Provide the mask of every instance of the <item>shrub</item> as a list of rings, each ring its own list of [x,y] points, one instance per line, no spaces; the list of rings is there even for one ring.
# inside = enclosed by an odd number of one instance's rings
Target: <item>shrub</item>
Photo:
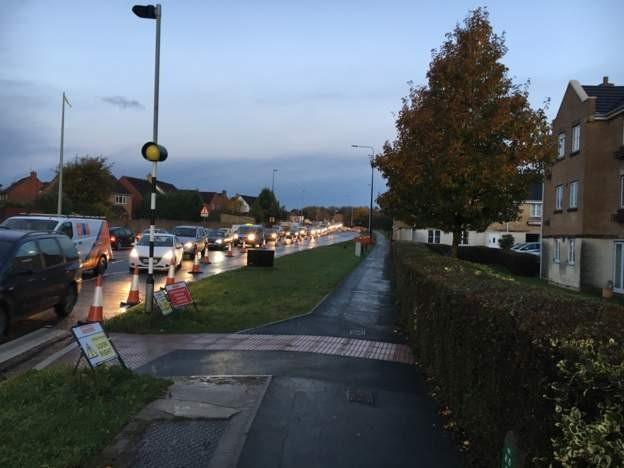
[[[506,250],[510,250],[514,243],[514,238],[511,234],[506,234],[499,238],[498,243],[501,249]]]
[[[624,307],[554,289],[517,283],[513,278],[489,272],[464,261],[438,255],[414,243],[397,242],[393,245],[396,289],[403,322],[416,355],[427,373],[435,377],[442,396],[471,440],[472,452],[482,466],[500,465],[499,455],[505,433],[513,429],[519,436],[524,449],[533,463],[546,466],[556,461],[566,466],[595,466],[611,458],[614,466],[620,465],[623,449],[617,430],[622,421],[622,364],[624,351],[611,343],[622,343],[624,339]],[[582,344],[592,342],[591,350]]]

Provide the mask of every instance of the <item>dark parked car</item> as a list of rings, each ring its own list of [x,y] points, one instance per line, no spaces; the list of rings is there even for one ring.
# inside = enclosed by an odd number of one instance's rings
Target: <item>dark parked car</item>
[[[79,255],[73,243],[67,236],[56,233],[34,232],[0,229],[0,335],[5,334],[11,322],[17,318],[30,315],[54,307],[56,314],[62,317],[71,313],[77,300],[81,285],[81,272]]]
[[[111,245],[112,249],[117,250],[124,248],[130,248],[134,245],[135,239],[135,234],[127,228],[119,227],[112,227],[109,232],[110,232]]]

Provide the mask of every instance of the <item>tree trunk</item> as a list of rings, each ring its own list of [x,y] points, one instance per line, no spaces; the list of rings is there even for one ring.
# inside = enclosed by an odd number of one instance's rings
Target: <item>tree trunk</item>
[[[462,233],[462,231],[454,231],[453,234],[452,244],[451,251],[451,256],[457,258],[458,258],[458,253],[459,245]]]

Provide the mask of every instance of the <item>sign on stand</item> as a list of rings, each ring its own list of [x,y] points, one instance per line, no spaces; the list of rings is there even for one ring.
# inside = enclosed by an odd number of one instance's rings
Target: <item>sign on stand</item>
[[[72,333],[80,348],[81,352],[81,358],[84,357],[87,361],[92,369],[109,362],[116,360],[124,367],[126,366],[110,339],[104,330],[100,322],[92,322],[94,323],[83,324],[72,327]]]
[[[165,286],[166,293],[168,298],[171,305],[174,309],[182,309],[189,305],[194,305],[194,303],[190,291],[186,282],[178,282]]]
[[[154,299],[157,305],[163,316],[167,316],[173,312],[173,309],[166,292],[163,288],[159,290],[154,292]]]
[[[206,206],[203,206],[202,210],[200,212],[200,216],[203,218],[208,218],[209,216],[209,211]]]

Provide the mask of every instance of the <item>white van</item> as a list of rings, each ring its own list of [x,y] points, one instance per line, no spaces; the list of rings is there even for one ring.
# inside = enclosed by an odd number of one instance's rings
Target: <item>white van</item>
[[[77,216],[53,215],[38,214],[36,215],[23,215],[11,217],[0,224],[0,228],[28,231],[48,231],[61,233],[67,235],[73,242],[79,254],[83,271],[92,270],[96,273],[103,274],[112,258],[112,252],[108,222],[105,218]]]

